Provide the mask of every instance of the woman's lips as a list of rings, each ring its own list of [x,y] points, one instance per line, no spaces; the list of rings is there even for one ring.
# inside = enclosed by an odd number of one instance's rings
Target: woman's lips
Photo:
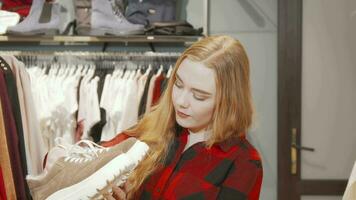
[[[190,116],[188,115],[186,115],[186,114],[179,111],[177,111],[177,115],[182,118],[186,118]]]

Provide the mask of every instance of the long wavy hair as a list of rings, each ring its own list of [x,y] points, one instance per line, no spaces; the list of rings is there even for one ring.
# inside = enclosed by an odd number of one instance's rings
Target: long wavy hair
[[[172,101],[172,92],[173,86],[176,80],[176,73],[181,63],[185,58],[195,62],[200,62],[215,71],[215,82],[217,87],[216,103],[211,123],[212,131],[212,135],[205,143],[208,148],[217,143],[222,142],[245,133],[251,126],[254,111],[251,94],[249,61],[244,48],[239,41],[229,36],[211,36],[202,39],[192,45],[182,53],[176,63],[166,89],[158,104],[152,108],[152,111],[144,115],[137,125],[125,133],[138,138],[149,145],[150,149],[147,156],[136,168],[131,175],[128,180],[130,187],[127,198],[131,199],[147,177],[155,171],[160,163],[165,161],[169,147],[175,135],[176,127],[176,123],[175,112]]]

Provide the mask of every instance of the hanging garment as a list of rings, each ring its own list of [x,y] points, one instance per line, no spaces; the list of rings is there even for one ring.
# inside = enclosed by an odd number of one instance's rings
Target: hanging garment
[[[9,151],[14,180],[16,187],[16,195],[18,199],[30,199],[30,194],[25,179],[25,175],[27,175],[23,173],[21,158],[26,155],[21,154],[19,147],[20,144],[16,128],[16,124],[13,115],[12,116],[11,104],[8,96],[6,82],[4,77],[5,75],[4,71],[9,70],[9,68],[5,67],[0,67],[0,95],[3,112],[3,116],[5,127],[5,131],[9,148]]]
[[[74,133],[76,126],[76,119],[75,115],[78,108],[77,97],[79,81],[79,77],[78,75],[74,75],[66,76],[64,73],[63,78],[62,85],[57,87],[63,88],[62,89],[63,97],[64,97],[63,101],[61,104],[63,107],[64,113],[66,113],[66,115],[60,118],[61,122],[63,122],[59,125],[64,128],[59,132],[55,135],[58,137],[62,137],[70,143],[74,143]]]
[[[100,121],[100,112],[98,96],[97,92],[98,88],[99,77],[95,76],[97,77],[92,78],[95,72],[94,68],[90,69],[89,70],[89,71],[84,77],[81,81],[81,83],[79,88],[79,92],[80,98],[79,96],[78,115],[77,122],[78,122],[82,121],[83,125],[83,132],[81,138],[82,139],[90,139],[90,131],[93,126]]]
[[[105,110],[105,123],[101,130],[100,134],[98,132],[97,135],[101,135],[100,136],[99,141],[106,140],[104,139],[111,137],[105,134],[107,134],[106,127],[110,125],[107,123],[111,123],[110,119],[109,112],[107,112],[108,104],[110,100],[109,101],[109,97],[111,82],[112,74],[106,74],[104,84],[100,100],[100,109]]]
[[[20,153],[22,171],[25,176],[28,173],[27,166],[26,152],[24,139],[22,123],[21,116],[20,107],[19,103],[17,90],[15,81],[10,67],[5,60],[3,60],[1,56],[0,58],[1,62],[5,65],[3,72],[6,84],[7,89],[7,93],[9,98],[10,103],[13,117],[14,117],[17,134],[19,143],[18,146]]]
[[[89,132],[94,125],[100,121],[100,112],[98,96],[97,92],[99,77],[96,77],[90,81],[87,85],[86,90],[87,97],[86,106],[86,112],[84,120],[84,127],[82,139],[89,139]]]
[[[45,141],[45,145],[49,148],[54,147],[54,141],[56,137],[63,137],[70,143],[74,143],[74,137],[77,124],[76,119],[76,114],[78,107],[77,97],[79,80],[80,80],[79,74],[72,73],[71,68],[65,67],[60,68],[60,67],[53,66],[48,74],[44,74],[43,69],[34,69],[32,68],[28,70],[31,76],[31,86],[36,106],[35,106],[38,111],[38,116],[40,127],[40,131]]]
[[[161,94],[159,95],[162,95],[166,88],[169,80],[169,77],[164,78],[161,82],[160,89],[161,87]]]
[[[2,172],[2,168],[0,164],[0,200],[6,200],[7,198],[5,186]]]
[[[139,112],[138,116],[140,116],[141,111],[140,110],[141,100],[143,96],[145,89],[146,82],[147,82],[150,70],[149,68],[146,72],[146,73],[143,74],[138,77],[138,88],[137,103],[138,103],[137,106],[139,108]],[[140,73],[141,75],[141,72]]]
[[[103,128],[107,122],[106,119],[106,110],[100,106],[100,119],[97,123],[93,125],[89,131],[89,135],[93,140],[95,143],[100,142],[101,135]],[[98,99],[100,103],[101,100],[102,94],[104,90],[106,77],[107,77],[108,73],[112,73],[113,69],[100,69],[100,68],[96,70],[95,71],[94,75],[99,77],[97,93]],[[96,65],[99,65],[99,63],[96,63]]]
[[[45,69],[42,69],[35,67],[28,69],[31,79],[31,90],[33,95],[36,111],[37,109],[37,117],[39,122],[39,126],[40,132],[42,136],[46,147],[49,149],[52,147],[53,143],[52,139],[54,136],[54,127],[55,127],[53,118],[52,113],[55,108],[55,103],[59,101],[59,97],[50,99],[49,87],[56,91],[54,94],[58,95],[60,91],[54,88],[55,87],[51,81],[50,82],[51,78],[49,74],[45,74]]]
[[[156,79],[154,84],[153,95],[152,102],[150,106],[153,106],[157,104],[160,98],[163,88],[161,88],[162,81],[166,78],[165,77],[163,74],[160,74]]]
[[[54,138],[66,136],[70,144],[84,138],[96,141],[105,140],[109,140],[117,134],[137,123],[139,114],[135,114],[140,107],[142,113],[146,111],[146,106],[151,107],[159,98],[161,92],[160,85],[160,79],[152,80],[151,85],[151,98],[156,99],[147,101],[147,97],[148,91],[152,77],[157,69],[152,69],[152,65],[157,66],[170,64],[172,58],[176,56],[175,54],[169,55],[161,61],[152,58],[152,54],[141,54],[123,55],[107,57],[98,54],[98,57],[93,56],[75,55],[70,54],[62,56],[58,55],[52,57],[37,59],[30,59],[24,56],[23,60],[31,66],[35,66],[28,69],[30,75],[34,101],[36,109],[38,113],[40,131],[45,140],[44,144],[50,148],[54,145]],[[72,83],[71,78],[73,74],[79,75],[78,84]],[[143,75],[139,66],[145,66],[149,66]],[[73,124],[65,118],[76,118]],[[154,76],[158,78],[162,78],[158,73]],[[71,109],[76,107],[74,103],[75,101],[79,109]],[[152,83],[155,89],[152,94]],[[77,59],[77,57],[85,56],[83,58]],[[95,70],[90,66],[96,66]],[[96,79],[97,75],[99,80]]]
[[[150,112],[153,98],[153,94],[155,82],[159,75],[155,74],[154,74],[151,79],[149,83],[148,91],[147,95],[146,99],[147,97],[145,108],[146,106],[145,110],[145,114],[146,113]]]
[[[37,113],[34,102],[31,90],[31,83],[29,75],[25,68],[24,64],[12,56],[3,56],[2,58],[8,63],[15,77],[19,100],[20,106],[21,117],[23,128],[23,132],[25,144],[26,156],[28,170],[28,174],[36,175],[42,172],[42,161],[47,150],[46,146],[44,144],[43,138],[40,133],[39,124],[37,117]]]
[[[100,108],[100,121],[95,124],[90,130],[89,133],[90,136],[93,140],[96,143],[100,142],[101,135],[104,125],[105,127],[106,121],[106,110],[102,108]]]
[[[146,111],[147,98],[149,90],[150,82],[151,78],[153,77],[154,73],[153,71],[150,71],[148,75],[148,77],[145,84],[144,91],[142,97],[140,101],[139,110],[139,116],[142,116]]]
[[[123,100],[122,112],[122,116],[118,124],[116,129],[116,133],[119,133],[129,128],[137,123],[138,119],[138,106],[137,108],[138,102],[138,97],[137,99],[138,91],[138,85],[135,71],[132,71],[128,78],[125,81],[126,94],[124,99]]]
[[[2,106],[0,105],[0,156],[0,165],[2,169],[3,177],[5,185],[6,194],[8,199],[17,199],[16,196],[15,186],[14,181],[9,152],[6,135],[4,122],[3,117]]]
[[[125,83],[128,78],[129,74],[125,73],[122,77],[123,71],[119,70],[115,73],[113,73],[108,86],[108,98],[106,98],[106,102],[102,102],[104,103],[103,107],[107,110],[108,115],[107,116],[107,124],[104,126],[102,135],[101,140],[108,140],[114,137],[117,133],[117,126],[120,122],[123,116],[123,113],[124,101],[126,97],[127,93],[127,88]]]
[[[84,123],[83,121],[85,120],[80,120],[82,121],[78,121],[77,124],[75,132],[74,141],[75,143],[81,140],[81,138],[83,134],[84,127]]]

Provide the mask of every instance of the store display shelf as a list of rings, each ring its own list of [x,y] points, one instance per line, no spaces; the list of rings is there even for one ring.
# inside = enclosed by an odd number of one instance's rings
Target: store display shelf
[[[58,42],[71,43],[84,43],[106,42],[129,43],[186,43],[193,42],[199,40],[203,36],[174,36],[152,35],[140,35],[118,36],[64,36],[60,35],[54,36],[14,36],[4,35],[0,37],[0,42],[36,42],[45,43],[50,42],[48,43],[54,42],[54,43]]]

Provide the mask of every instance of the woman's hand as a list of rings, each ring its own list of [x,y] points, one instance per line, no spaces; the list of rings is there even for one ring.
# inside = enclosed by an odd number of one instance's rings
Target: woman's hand
[[[113,186],[112,189],[113,193],[112,194],[108,193],[103,197],[107,200],[124,200],[128,199],[126,197],[126,192],[124,188],[116,186]]]

